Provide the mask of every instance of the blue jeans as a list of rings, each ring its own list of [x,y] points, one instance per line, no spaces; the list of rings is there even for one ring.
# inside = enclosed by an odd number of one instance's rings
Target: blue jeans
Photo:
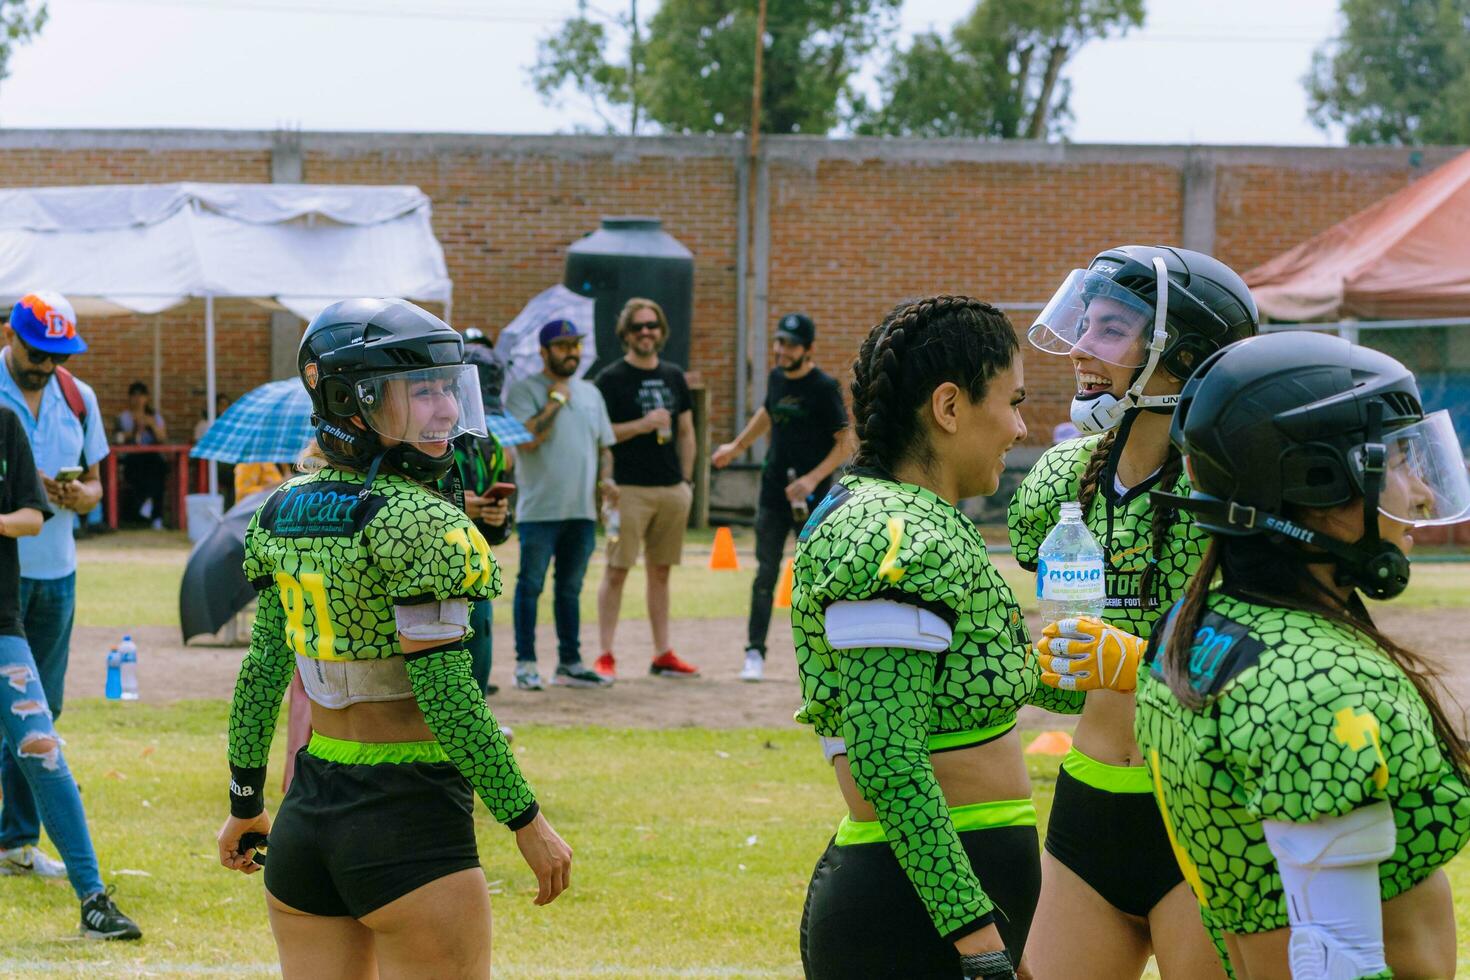
[[[35,804],[39,804],[40,817],[66,865],[70,881],[79,900],[102,889],[97,860],[86,823],[80,795],[62,753],[31,650],[24,637],[0,636],[0,730],[5,734],[5,757],[24,781]],[[0,839],[0,847],[10,848],[36,842],[37,837],[26,839]],[[5,786],[7,810],[11,801],[11,787]],[[50,739],[51,748],[36,744]]]
[[[20,611],[31,656],[53,721],[62,714],[65,675],[68,663],[75,602],[75,577],[75,573],[55,580],[20,578]],[[4,751],[0,753],[0,791],[4,794],[0,807],[0,847],[10,848],[39,842],[41,818],[29,781],[21,772],[12,752]]]
[[[529,521],[518,524],[521,551],[520,564],[513,605],[513,619],[517,661],[535,663],[535,631],[538,601],[544,587],[549,565],[555,559],[555,578],[553,608],[558,640],[558,656],[560,665],[580,662],[580,595],[587,566],[595,547],[595,523],[587,518],[558,521]]]
[[[472,658],[471,672],[483,693],[489,684],[492,656],[492,637],[493,613],[491,600],[486,599],[473,601],[469,622],[474,635],[468,641],[467,646]]]

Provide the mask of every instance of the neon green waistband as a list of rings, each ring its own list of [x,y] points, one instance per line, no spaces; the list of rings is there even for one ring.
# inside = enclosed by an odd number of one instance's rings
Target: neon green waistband
[[[1016,726],[1016,722],[1014,718],[1003,723],[978,729],[930,735],[927,740],[927,746],[930,753],[962,748],[990,741],[1003,735]]]
[[[428,741],[385,743],[367,743],[333,738],[314,731],[307,746],[308,753],[323,760],[339,763],[363,765],[448,762],[448,757],[438,741]]]
[[[1154,788],[1147,766],[1119,766],[1102,763],[1082,753],[1073,746],[1060,764],[1073,778],[1091,787],[1108,792],[1129,794],[1142,793],[1152,793]]]
[[[961,832],[1011,826],[1037,826],[1036,807],[1031,799],[1020,799],[975,803],[950,808],[950,814],[957,831]],[[886,837],[879,821],[856,821],[846,814],[840,823],[835,836],[835,843],[840,846],[859,844],[886,843]]]

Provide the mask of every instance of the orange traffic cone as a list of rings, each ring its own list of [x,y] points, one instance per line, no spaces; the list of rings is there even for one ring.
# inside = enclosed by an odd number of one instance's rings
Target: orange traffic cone
[[[787,609],[791,608],[794,563],[794,559],[787,559],[784,563],[775,596],[774,604],[777,609]]]
[[[716,531],[713,547],[708,566],[710,570],[739,570],[739,563],[731,531],[728,526],[720,526]]]
[[[1038,735],[1025,750],[1025,754],[1064,755],[1070,750],[1072,743],[1071,735],[1064,731],[1046,731]]]

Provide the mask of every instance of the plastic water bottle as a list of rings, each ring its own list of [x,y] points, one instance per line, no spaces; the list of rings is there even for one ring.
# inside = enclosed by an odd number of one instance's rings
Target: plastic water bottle
[[[804,525],[808,518],[810,510],[808,498],[804,498],[791,502],[792,515],[798,526]],[[788,468],[787,474],[788,485],[797,480],[798,476],[795,468]]]
[[[137,648],[131,639],[130,635],[125,635],[122,642],[117,648],[120,660],[120,666],[121,701],[139,700],[137,673]]]
[[[1100,618],[1106,605],[1106,584],[1103,551],[1083,522],[1080,503],[1063,502],[1060,520],[1041,545],[1038,558],[1037,593],[1043,623],[1048,623],[1079,616]]]
[[[605,534],[608,541],[615,544],[620,539],[620,510],[616,507],[605,503],[602,508],[602,512]]]
[[[121,657],[117,646],[112,646],[106,656],[106,667],[105,698],[118,701],[122,696],[121,667]]]

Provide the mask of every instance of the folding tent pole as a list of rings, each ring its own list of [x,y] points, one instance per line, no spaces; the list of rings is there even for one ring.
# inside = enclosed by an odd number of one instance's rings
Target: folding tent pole
[[[205,303],[206,391],[206,416],[212,425],[215,418],[216,390],[215,339],[214,305],[212,293],[204,296]],[[211,463],[207,468],[208,476],[208,494],[218,494],[218,467]]]

